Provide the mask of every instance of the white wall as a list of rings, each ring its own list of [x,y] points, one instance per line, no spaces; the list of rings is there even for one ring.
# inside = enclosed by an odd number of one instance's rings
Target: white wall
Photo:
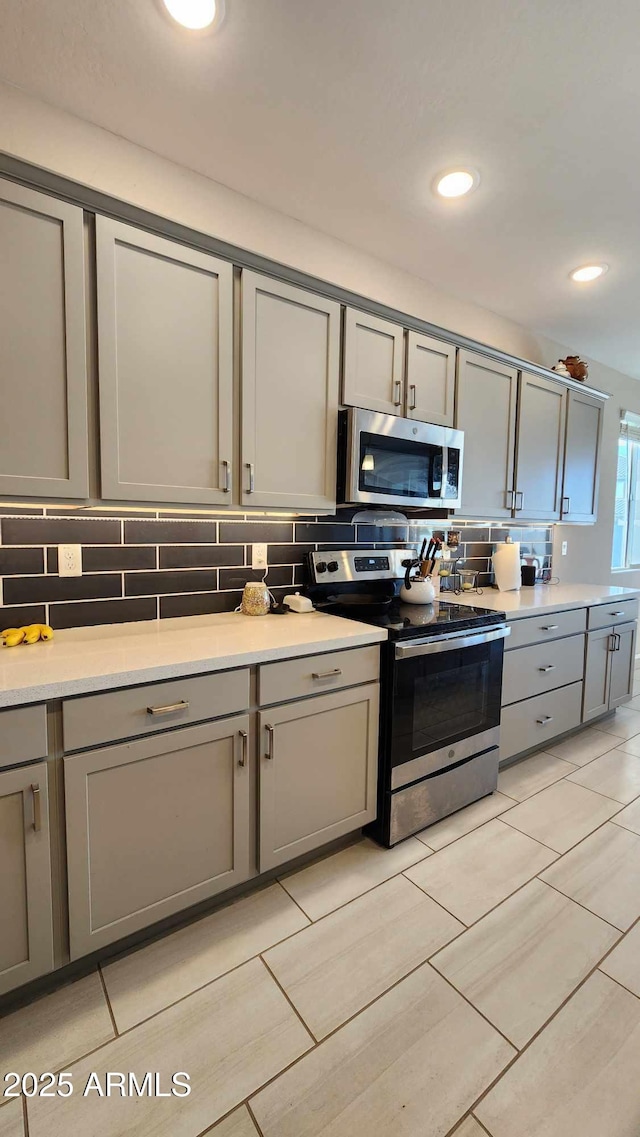
[[[0,83],[0,150],[208,234],[284,263],[380,302],[548,367],[570,350],[479,306],[468,304],[437,290],[430,284],[187,169],[174,164],[119,137],[36,100],[16,88]],[[595,527],[556,527],[557,545],[554,568],[563,581],[628,584],[640,588],[640,573],[610,574],[617,431],[620,407],[640,413],[640,382],[600,364],[591,365],[589,382],[611,393],[605,415],[599,520]],[[569,541],[569,554],[562,559],[559,544],[563,538]]]

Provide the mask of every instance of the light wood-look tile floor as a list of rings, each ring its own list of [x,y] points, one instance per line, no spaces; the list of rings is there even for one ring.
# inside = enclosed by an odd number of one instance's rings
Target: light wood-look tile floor
[[[497,793],[388,851],[363,838],[91,973],[0,1019],[0,1072],[71,1071],[76,1091],[71,1097],[31,1098],[0,1104],[0,1137],[288,1137],[560,1137],[640,1137],[640,695],[630,710],[502,771]],[[193,1089],[188,1097],[83,1097],[82,1090],[90,1072],[159,1073],[164,1091],[173,1072],[189,1072]]]

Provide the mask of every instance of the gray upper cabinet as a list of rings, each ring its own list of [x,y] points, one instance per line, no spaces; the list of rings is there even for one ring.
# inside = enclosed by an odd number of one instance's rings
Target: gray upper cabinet
[[[220,505],[231,504],[233,461],[233,266],[209,255],[109,219],[97,217],[96,232],[101,463],[102,497],[109,499]]]
[[[344,404],[388,414],[402,415],[404,406],[404,329],[398,325],[352,308],[347,308],[345,313],[344,336],[343,383],[342,399]]]
[[[564,474],[561,504],[561,521],[595,523],[597,516],[601,436],[604,407],[602,401],[580,391],[568,390],[568,396]]]
[[[406,409],[408,418],[450,427],[454,426],[456,367],[456,350],[454,345],[411,331],[407,334],[407,359],[406,370],[407,400]]]
[[[3,993],[51,970],[54,964],[53,952],[52,901],[46,762],[0,772],[0,989]]]
[[[463,488],[460,517],[472,517],[504,518],[512,516],[513,487],[518,370],[481,355],[461,350],[458,355],[458,369],[456,426],[465,431],[465,446],[462,484]]]
[[[559,384],[540,376],[523,372],[520,381],[516,459],[514,510],[515,516],[533,520],[558,520],[560,516],[566,412],[566,389]]]
[[[339,385],[340,305],[312,293],[245,270],[242,277],[242,418],[241,427],[242,505],[287,508],[307,511],[336,509],[336,462]]]
[[[0,184],[0,401],[6,415],[0,450],[0,495],[85,498],[88,494],[87,424],[87,373],[86,369],[83,223],[82,209],[5,181]],[[9,408],[13,429],[8,426]]]

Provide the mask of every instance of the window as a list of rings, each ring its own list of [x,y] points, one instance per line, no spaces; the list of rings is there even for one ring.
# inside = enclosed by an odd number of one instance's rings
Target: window
[[[621,417],[617,464],[612,561],[612,569],[640,568],[640,415],[623,411]]]

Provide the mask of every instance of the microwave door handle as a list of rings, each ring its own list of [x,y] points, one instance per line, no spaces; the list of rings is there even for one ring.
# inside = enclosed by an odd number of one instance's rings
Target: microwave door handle
[[[442,462],[441,485],[440,498],[443,499],[447,496],[448,474],[448,447],[443,445],[442,450]]]

